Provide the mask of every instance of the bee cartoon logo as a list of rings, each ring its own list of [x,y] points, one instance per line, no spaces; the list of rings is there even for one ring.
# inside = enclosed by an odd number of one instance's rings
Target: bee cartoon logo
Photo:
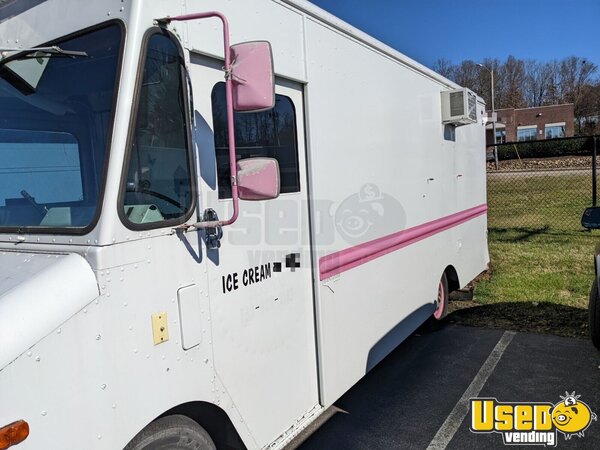
[[[564,397],[560,396],[562,400],[554,405],[551,416],[554,424],[557,430],[564,434],[566,441],[574,435],[580,437],[584,437],[584,433],[593,421],[597,420],[597,415],[592,411],[588,405],[579,399],[582,396],[566,392]]]
[[[583,438],[586,431],[597,417],[588,404],[580,400],[580,395],[566,392],[564,396],[560,396],[561,401],[555,404],[548,402],[500,402],[494,398],[470,398],[471,422],[470,430],[474,433],[497,433],[501,435],[505,445],[541,445],[553,447],[557,445],[558,432],[564,435],[565,440],[569,440],[575,435],[579,438]]]

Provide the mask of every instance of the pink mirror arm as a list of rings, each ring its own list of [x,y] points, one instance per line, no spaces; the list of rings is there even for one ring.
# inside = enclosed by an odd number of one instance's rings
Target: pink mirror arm
[[[233,91],[231,71],[232,71],[229,33],[229,25],[227,19],[221,12],[211,11],[210,12],[198,13],[163,18],[156,21],[160,24],[167,24],[173,21],[185,21],[216,17],[222,21],[223,27],[224,49],[224,64],[226,88],[226,101],[229,147],[229,159],[231,178],[231,187],[233,206],[233,212],[231,217],[226,220],[198,222],[191,225],[183,225],[176,228],[212,228],[229,225],[236,221],[239,213],[239,198],[237,178],[237,169],[233,101]]]

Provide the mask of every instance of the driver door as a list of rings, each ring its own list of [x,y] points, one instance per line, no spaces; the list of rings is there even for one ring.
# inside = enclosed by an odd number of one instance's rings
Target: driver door
[[[278,159],[281,176],[281,194],[277,199],[257,202],[240,201],[240,214],[236,223],[224,228],[220,248],[207,249],[208,276],[215,369],[259,447],[269,444],[319,407],[312,280],[309,238],[307,188],[302,85],[278,79],[276,90],[277,96],[275,109],[266,112],[236,114],[236,135],[238,158],[264,156]],[[190,67],[195,109],[195,138],[200,166],[201,208],[212,208],[221,220],[231,216],[231,207],[227,151],[227,131],[222,62],[192,53]]]

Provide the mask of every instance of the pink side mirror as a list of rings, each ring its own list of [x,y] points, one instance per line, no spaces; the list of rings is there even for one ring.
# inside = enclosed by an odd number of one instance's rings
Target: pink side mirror
[[[232,64],[233,98],[234,111],[246,112],[265,110],[273,108],[275,104],[275,84],[272,53],[270,43],[266,41],[254,41],[234,45],[230,47]]]
[[[238,160],[238,183],[239,197],[244,200],[266,200],[278,198],[280,191],[280,179],[279,166],[277,160],[270,158],[262,158],[261,157]]]

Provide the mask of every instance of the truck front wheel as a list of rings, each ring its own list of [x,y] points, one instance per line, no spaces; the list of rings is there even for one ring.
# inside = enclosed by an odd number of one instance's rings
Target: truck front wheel
[[[193,420],[183,415],[173,415],[161,418],[151,423],[135,436],[131,442],[126,446],[124,450],[156,450],[160,449],[177,450],[216,450],[215,445],[206,431],[197,423]]]

